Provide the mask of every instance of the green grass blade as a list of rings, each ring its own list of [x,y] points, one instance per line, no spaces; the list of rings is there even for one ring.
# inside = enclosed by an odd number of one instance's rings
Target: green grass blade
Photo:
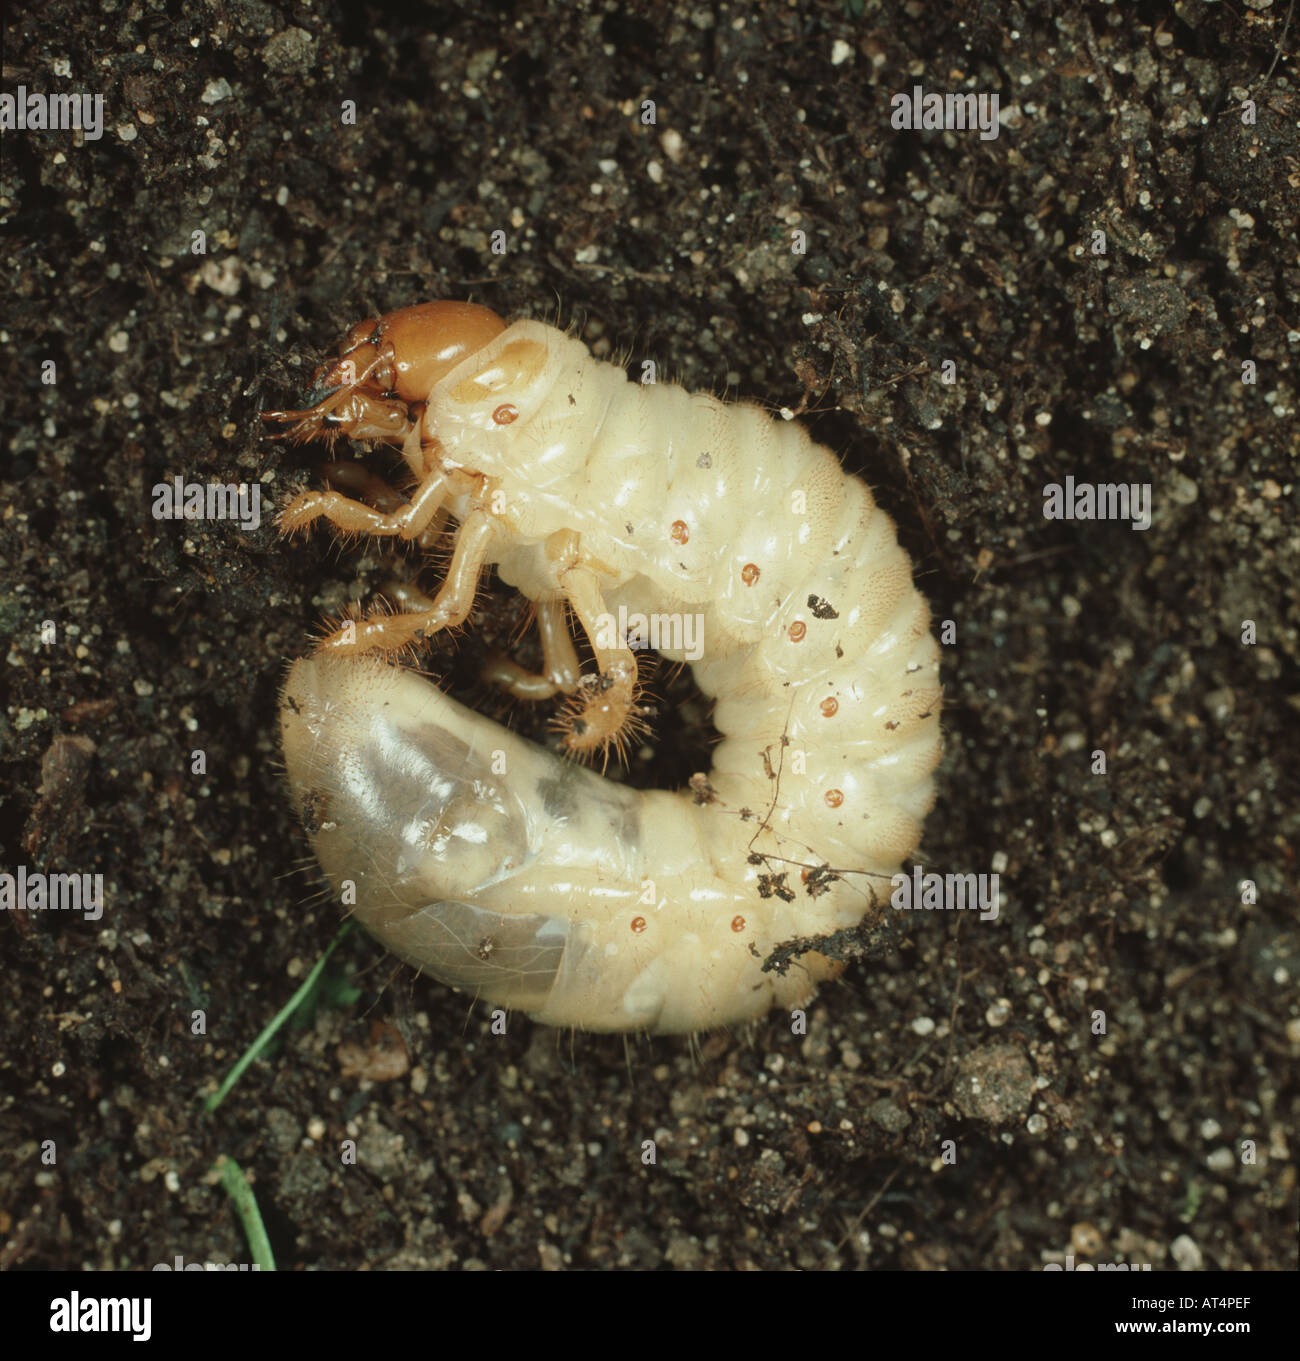
[[[345,922],[303,983],[286,1004],[260,1033],[232,1068],[217,1091],[205,1098],[205,1109],[209,1114],[219,1106],[250,1064],[259,1056],[277,1032],[311,993],[333,952],[352,928],[351,920]]]
[[[239,1165],[229,1155],[222,1155],[213,1166],[220,1175],[221,1183],[231,1198],[245,1232],[253,1262],[262,1270],[276,1271],[275,1261],[253,1190]]]

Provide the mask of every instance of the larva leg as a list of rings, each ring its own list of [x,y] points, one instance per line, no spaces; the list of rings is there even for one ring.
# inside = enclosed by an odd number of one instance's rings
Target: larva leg
[[[423,417],[425,407],[421,404],[411,409],[414,423],[403,441],[402,455],[408,466],[425,478],[441,467],[440,446],[428,434]],[[414,540],[420,548],[433,548],[445,529],[448,516],[447,506],[440,506],[425,528]],[[475,490],[472,480],[466,485],[467,480],[463,474],[447,476],[452,494]]]
[[[612,648],[600,620],[609,617],[595,569],[587,564],[579,548],[577,535],[563,530],[548,547],[548,553],[560,561],[567,557],[571,561],[557,572],[559,583],[590,643],[597,662],[599,675],[582,677],[577,695],[558,722],[565,735],[565,748],[576,754],[586,754],[616,746],[620,751],[641,727],[633,712],[636,699],[638,670],[636,658],[624,639]]]
[[[398,650],[424,640],[436,632],[463,623],[471,611],[477,591],[479,576],[488,556],[496,530],[490,514],[482,507],[472,510],[461,525],[447,576],[429,609],[417,612],[373,617],[360,622],[350,622],[323,640],[319,650],[339,654]]]
[[[580,676],[580,666],[569,630],[565,602],[558,599],[541,601],[538,606],[538,627],[543,653],[543,670],[541,674],[529,672],[507,657],[497,654],[490,658],[483,671],[484,679],[505,689],[517,699],[537,701],[550,698],[558,692],[571,693],[577,688]]]
[[[413,539],[421,535],[429,526],[450,491],[449,481],[445,473],[436,467],[427,473],[411,500],[396,511],[385,512],[336,491],[311,491],[300,494],[283,511],[278,522],[281,532],[287,534],[306,527],[322,516],[343,531]]]
[[[352,498],[363,501],[368,505],[384,513],[393,513],[400,510],[406,503],[405,498],[385,481],[372,472],[361,463],[353,460],[330,461],[321,466],[320,473],[330,489],[350,494]]]
[[[392,579],[383,587],[383,595],[404,613],[427,612],[435,607],[435,600],[413,583]]]

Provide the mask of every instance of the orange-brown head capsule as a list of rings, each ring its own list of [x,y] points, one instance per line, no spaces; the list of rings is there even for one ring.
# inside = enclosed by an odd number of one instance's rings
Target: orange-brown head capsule
[[[322,381],[332,386],[341,386],[342,370],[351,365],[352,381],[377,394],[394,395],[408,403],[425,402],[433,386],[467,356],[482,348],[505,329],[505,322],[488,307],[459,301],[440,301],[408,306],[352,328],[338,359],[323,372]]]
[[[303,411],[263,412],[263,419],[295,423],[284,437],[297,441],[345,433],[356,439],[381,439],[399,442],[413,424],[408,407],[425,402],[433,386],[468,356],[487,345],[505,329],[505,322],[488,307],[457,301],[440,301],[409,306],[360,323],[350,330],[337,357],[318,369],[313,382],[330,390],[315,406]]]

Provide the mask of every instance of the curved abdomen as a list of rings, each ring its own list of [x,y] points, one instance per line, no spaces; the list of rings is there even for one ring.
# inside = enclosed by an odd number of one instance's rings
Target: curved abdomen
[[[685,1032],[758,1016],[774,1004],[800,1001],[834,968],[819,956],[807,956],[784,977],[759,972],[760,960],[791,933],[788,923],[753,891],[754,870],[744,864],[745,844],[753,832],[738,819],[675,794],[631,791],[523,740],[456,703],[419,675],[367,657],[313,657],[295,662],[285,686],[281,707],[284,756],[300,816],[324,871],[364,926],[402,959],[487,1002],[523,1009],[542,1022],[586,1029]]]

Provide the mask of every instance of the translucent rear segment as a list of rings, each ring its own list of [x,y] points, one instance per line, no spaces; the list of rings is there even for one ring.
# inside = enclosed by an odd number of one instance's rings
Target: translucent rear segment
[[[383,927],[382,938],[392,950],[450,987],[478,994],[492,1003],[530,1011],[543,1008],[558,978],[570,934],[579,930],[561,919],[542,915],[508,915],[456,900],[432,902],[401,922],[390,922]]]
[[[306,826],[325,871],[337,884],[347,880],[357,885],[357,914],[372,929],[443,898],[473,900],[487,885],[526,862],[529,852],[528,816],[508,777],[493,773],[491,735],[477,738],[471,716],[417,676],[354,661],[350,667],[310,659],[294,666],[283,716],[285,758]]]
[[[606,804],[582,799],[572,788],[585,775],[464,708],[415,674],[368,659],[315,658],[295,663],[286,687],[282,718],[286,767],[320,864],[362,925],[399,956],[446,984],[496,1004],[532,1011],[543,1009],[554,990],[588,954],[581,925],[568,920],[569,893],[557,890],[545,903],[534,893],[550,827],[557,829],[565,885],[574,874],[572,835],[584,831],[582,810],[607,814]]]

